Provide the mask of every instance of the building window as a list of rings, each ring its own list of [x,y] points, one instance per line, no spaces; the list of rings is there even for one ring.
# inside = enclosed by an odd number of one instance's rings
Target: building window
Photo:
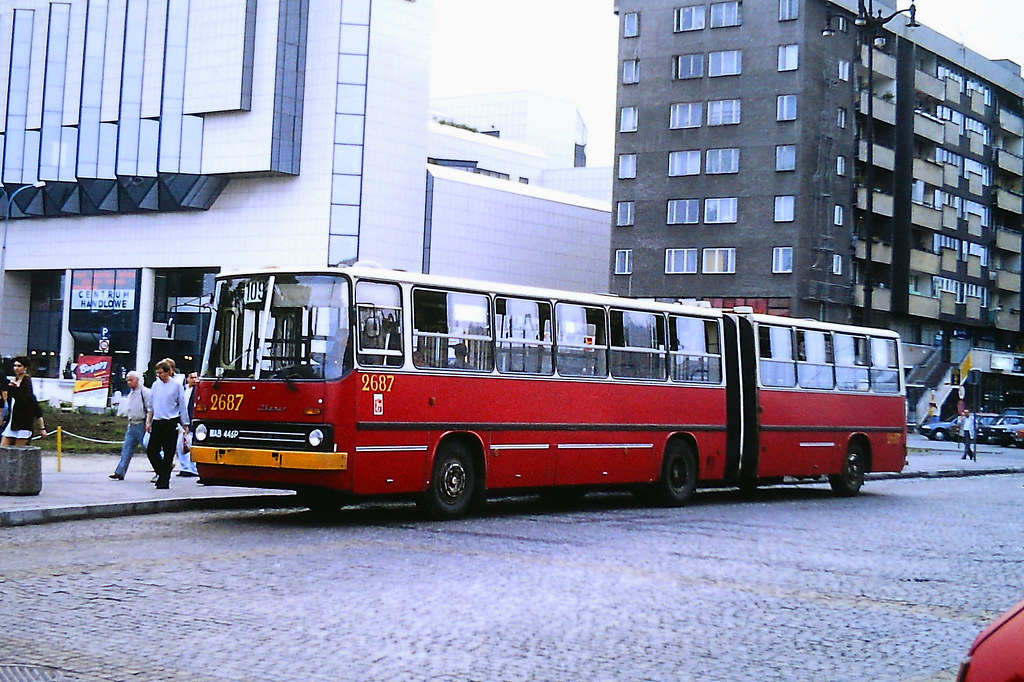
[[[620,249],[615,251],[615,275],[625,275],[632,274],[632,249]]]
[[[742,71],[742,54],[741,50],[730,50],[726,51],[711,52],[709,55],[709,77],[715,77],[733,75],[739,75]]]
[[[705,248],[703,251],[703,263],[702,270],[704,274],[731,274],[735,273],[735,248]]]
[[[709,198],[705,200],[705,224],[716,224],[735,223],[737,220],[737,198],[733,197],[726,198]]]
[[[795,197],[791,195],[775,196],[774,217],[774,222],[791,222],[794,220],[795,208]]]
[[[706,159],[705,172],[708,174],[722,174],[737,173],[739,169],[739,148],[724,148],[722,149],[709,149],[706,153]]]
[[[639,34],[639,13],[626,13],[623,17],[623,37],[628,38],[637,37]]]
[[[694,7],[685,7],[675,9],[674,18],[674,31],[677,32],[700,30],[705,27],[705,6],[696,6]]]
[[[798,66],[799,45],[795,44],[783,45],[778,48],[778,72],[797,70]]]
[[[797,95],[781,95],[777,97],[777,121],[789,121],[796,120],[797,116]]]
[[[617,202],[616,221],[616,226],[630,226],[634,225],[634,217],[635,205],[633,201],[622,201]]]
[[[631,60],[626,60],[623,62],[622,73],[622,84],[634,84],[639,82],[640,72],[639,61],[635,59]]]
[[[692,175],[699,175],[701,154],[700,150],[693,150],[689,151],[675,151],[669,153],[669,161],[668,176],[673,177]]]
[[[776,171],[791,171],[795,170],[796,158],[796,149],[795,145],[778,145],[776,148]]]
[[[847,18],[843,16],[839,16],[837,19],[837,28],[839,32],[844,33],[848,33],[848,23]]]
[[[837,127],[845,130],[847,123],[847,110],[840,106],[837,110]]]
[[[792,247],[774,247],[772,258],[772,272],[775,274],[791,273],[793,269],[792,265],[793,253]]]
[[[628,106],[626,107],[622,107],[620,111],[620,132],[633,132],[637,131],[638,125],[638,111],[636,107]]]
[[[838,76],[840,80],[845,81],[850,81],[850,61],[841,59],[838,63]]]
[[[741,100],[737,99],[730,99],[726,100],[714,100],[708,102],[708,126],[730,125],[739,124],[741,117]]]
[[[618,177],[621,179],[630,179],[636,177],[636,154],[621,154],[619,157],[619,168]]]
[[[670,129],[693,128],[701,127],[702,111],[702,103],[673,103],[670,108]]]
[[[834,213],[833,220],[834,224],[838,226],[842,226],[844,222],[844,206],[836,204],[834,208]]]
[[[843,269],[843,260],[841,255],[835,254],[833,255],[832,270],[833,275],[842,275]]]
[[[688,54],[676,56],[674,61],[675,79],[687,79],[698,78],[703,75],[703,54]]]
[[[738,26],[742,24],[742,2],[735,1],[711,4],[710,15],[710,24],[711,28]]]
[[[697,224],[699,221],[699,199],[674,199],[667,202],[667,224]]]
[[[666,250],[665,267],[665,274],[697,274],[697,248],[671,248]]]
[[[786,21],[798,19],[799,13],[799,0],[779,0],[779,21]]]
[[[841,155],[836,158],[836,175],[842,177],[846,175],[846,157]]]

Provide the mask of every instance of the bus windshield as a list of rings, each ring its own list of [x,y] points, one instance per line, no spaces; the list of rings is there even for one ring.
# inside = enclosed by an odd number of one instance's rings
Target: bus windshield
[[[319,275],[263,274],[258,276],[227,278],[219,281],[213,339],[203,376],[216,378],[291,379],[338,379],[352,367],[351,353],[347,352],[349,341],[349,284],[343,277]]]

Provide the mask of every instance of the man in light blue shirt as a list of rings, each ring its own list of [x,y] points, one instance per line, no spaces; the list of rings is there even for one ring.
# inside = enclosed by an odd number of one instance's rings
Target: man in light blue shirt
[[[156,489],[168,489],[170,476],[176,452],[177,432],[179,423],[185,434],[189,433],[189,425],[186,402],[183,385],[174,379],[175,363],[171,358],[165,358],[157,363],[155,367],[157,378],[151,388],[150,442],[146,452],[157,476]]]

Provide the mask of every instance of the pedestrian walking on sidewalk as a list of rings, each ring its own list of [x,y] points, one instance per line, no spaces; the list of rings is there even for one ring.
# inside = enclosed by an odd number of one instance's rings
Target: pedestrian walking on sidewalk
[[[179,477],[198,477],[197,467],[190,457],[192,437],[190,433],[181,430],[178,435],[176,447],[178,461],[180,466]],[[195,387],[198,382],[198,375],[196,371],[186,373],[186,383],[184,388],[186,403],[187,418],[190,425],[193,418],[195,395]]]
[[[152,407],[150,414],[150,440],[147,450],[147,454],[157,476],[156,485],[157,489],[168,489],[170,476],[176,452],[177,433],[179,423],[185,435],[189,433],[186,401],[182,384],[174,380],[175,365],[172,359],[166,358],[156,363],[155,370],[157,378],[151,387]]]
[[[962,417],[961,432],[964,445],[964,454],[961,459],[970,459],[976,462],[976,419],[974,413],[969,409],[965,409]]]
[[[149,420],[152,409],[151,390],[143,385],[140,374],[133,370],[126,375],[126,382],[132,391],[123,400],[122,414],[127,417],[128,422],[120,460],[114,472],[109,478],[116,480],[124,480],[128,467],[137,447],[144,446],[146,433],[150,430]]]
[[[13,445],[24,446],[30,442],[35,424],[39,425],[40,437],[44,438],[48,436],[43,420],[43,416],[33,391],[31,379],[27,372],[29,360],[24,355],[13,359],[14,379],[10,381],[7,387],[7,397],[11,404],[10,417],[3,431],[0,445],[7,446]]]

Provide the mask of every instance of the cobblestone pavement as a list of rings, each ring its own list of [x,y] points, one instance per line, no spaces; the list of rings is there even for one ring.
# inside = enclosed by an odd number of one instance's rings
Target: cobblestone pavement
[[[746,496],[732,492],[701,492],[692,506],[676,509],[636,507],[626,496],[591,496],[577,506],[555,510],[530,499],[498,501],[482,516],[449,523],[425,522],[411,505],[370,505],[325,518],[295,509],[192,512],[0,528],[0,672],[36,667],[56,677],[16,679],[213,681],[222,680],[909,680],[916,682],[950,680],[976,633],[1023,596],[1024,475],[986,477],[876,481],[857,498],[835,499],[824,486],[783,487]]]

